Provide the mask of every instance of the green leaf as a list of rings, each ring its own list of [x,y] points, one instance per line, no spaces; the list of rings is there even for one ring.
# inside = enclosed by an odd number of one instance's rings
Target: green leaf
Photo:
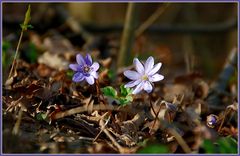
[[[2,41],[2,65],[4,70],[8,65],[9,65],[11,61],[11,57],[7,57],[9,56],[7,54],[11,46],[10,42],[6,41]]]
[[[218,146],[219,144],[219,149],[220,153],[237,153],[237,147],[238,147],[237,143],[233,138],[229,137],[223,137],[225,138],[220,138],[217,142]]]
[[[115,98],[117,98],[117,92],[113,87],[109,86],[108,86],[106,87],[105,87],[101,89],[103,93],[105,96],[109,96]]]
[[[38,62],[37,61],[38,56],[36,47],[33,43],[29,43],[28,47],[27,48],[26,56],[28,60],[32,63]]]
[[[116,71],[110,69],[109,71],[108,69],[107,76],[111,79],[109,80],[114,80],[116,76]]]
[[[136,145],[140,146],[144,147],[142,146],[147,146],[147,144],[149,140],[150,139],[145,139],[141,142],[136,143],[138,144]]]
[[[25,18],[23,24],[20,25],[23,31],[27,30],[29,27],[30,26],[32,25],[29,25],[29,23],[31,19],[31,7],[29,4],[28,7],[27,11],[25,15]]]
[[[42,121],[46,119],[47,117],[47,113],[38,113],[36,116],[37,120]]]
[[[3,69],[5,69],[6,65],[6,51],[2,51],[2,61]]]
[[[211,140],[207,139],[205,141],[204,139],[202,146],[204,149],[206,153],[216,153],[215,145],[213,144]]]
[[[30,24],[26,26],[28,27],[26,28],[33,29],[34,27],[34,26]]]
[[[130,88],[125,88],[123,84],[122,86],[121,84],[120,89],[121,96],[125,97],[130,94],[131,94],[133,90]]]
[[[66,73],[69,78],[72,78],[74,73],[72,70],[67,70],[67,73]]]
[[[4,41],[2,41],[2,51],[7,51],[11,46],[10,42]]]
[[[223,137],[219,139],[214,143],[210,140],[207,139],[203,141],[203,142],[202,146],[206,153],[220,153],[224,154],[229,153],[237,153],[238,145],[236,140],[231,137]]]
[[[147,146],[142,149],[141,149],[136,153],[146,154],[150,154],[165,153],[169,153],[169,151],[168,147],[160,144],[151,144]]]
[[[128,96],[126,97],[120,97],[118,100],[120,104],[121,105],[125,105],[133,101],[133,100],[132,96]]]
[[[122,97],[121,96],[118,100],[120,105],[125,105],[129,102],[126,98]]]

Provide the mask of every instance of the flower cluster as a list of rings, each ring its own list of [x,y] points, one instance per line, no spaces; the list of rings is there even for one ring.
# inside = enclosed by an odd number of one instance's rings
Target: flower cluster
[[[133,63],[135,66],[136,71],[130,70],[125,71],[124,74],[127,78],[131,80],[129,83],[125,84],[126,89],[127,88],[132,88],[134,87],[132,94],[137,94],[144,90],[148,93],[150,93],[153,89],[153,82],[155,82],[160,81],[164,79],[164,76],[157,73],[161,67],[162,63],[158,63],[154,66],[154,59],[151,55],[146,61],[144,64],[140,62],[137,58],[134,58]],[[74,75],[72,79],[75,82],[79,82],[85,80],[91,85],[94,84],[96,78],[97,80],[98,76],[97,70],[99,69],[99,63],[95,62],[93,62],[91,57],[88,53],[85,58],[80,54],[79,53],[76,57],[77,64],[70,64],[69,66],[72,70],[76,72]]]

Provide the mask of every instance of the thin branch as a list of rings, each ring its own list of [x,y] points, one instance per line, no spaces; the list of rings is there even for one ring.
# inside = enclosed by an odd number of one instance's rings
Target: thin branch
[[[125,22],[124,28],[122,36],[120,49],[117,62],[117,67],[119,68],[125,65],[131,52],[134,40],[134,32],[136,25],[137,21],[137,17],[138,13],[137,4],[135,3],[129,3],[128,6]]]
[[[144,22],[135,32],[135,37],[138,37],[139,36],[153,24],[164,12],[168,7],[171,4],[169,3],[164,3],[166,4],[162,4],[164,5],[160,7]]]

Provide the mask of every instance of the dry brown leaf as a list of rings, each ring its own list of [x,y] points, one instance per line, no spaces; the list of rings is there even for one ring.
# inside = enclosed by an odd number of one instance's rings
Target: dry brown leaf
[[[38,63],[40,64],[44,64],[48,66],[57,70],[64,70],[68,69],[68,65],[69,63],[62,58],[57,54],[54,54],[49,52],[45,52],[43,55],[38,58]]]

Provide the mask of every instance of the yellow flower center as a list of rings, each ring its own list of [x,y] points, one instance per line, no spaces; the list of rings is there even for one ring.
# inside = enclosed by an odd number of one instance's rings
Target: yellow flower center
[[[144,75],[140,78],[145,81],[148,80],[148,76],[146,75]]]

